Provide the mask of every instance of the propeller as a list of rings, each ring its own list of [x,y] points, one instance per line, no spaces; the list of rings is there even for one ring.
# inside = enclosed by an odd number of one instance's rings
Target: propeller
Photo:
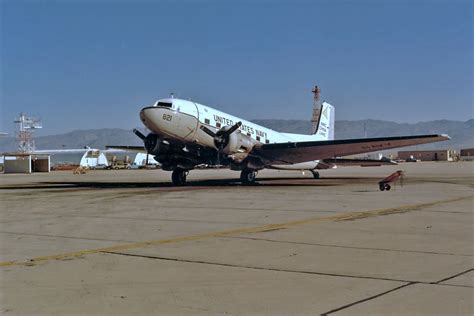
[[[226,127],[222,128],[215,133],[211,130],[205,126],[201,125],[200,129],[204,131],[205,133],[214,138],[214,142],[217,148],[221,151],[227,144],[229,140],[229,136],[237,130],[242,124],[242,122],[237,122],[236,124],[227,129]]]
[[[201,125],[200,128],[202,130],[207,134],[212,137],[214,138],[216,135],[216,133],[215,133],[211,130],[205,126],[203,125]]]
[[[139,137],[144,143],[144,146],[147,152],[147,154],[151,153],[155,150],[157,146],[159,141],[155,134],[151,134],[151,133],[146,136],[141,132],[137,129],[133,129],[133,133]]]
[[[146,136],[137,129],[133,129],[133,133],[137,135],[140,139],[145,140]]]
[[[220,155],[223,151],[224,147],[225,148],[229,141],[230,135],[240,128],[242,124],[240,121],[233,125],[229,128],[226,128],[229,126],[226,126],[218,130],[216,133],[211,130],[205,126],[203,125],[200,126],[200,129],[210,136],[213,137],[215,146],[218,150],[217,161],[218,166],[220,163]]]

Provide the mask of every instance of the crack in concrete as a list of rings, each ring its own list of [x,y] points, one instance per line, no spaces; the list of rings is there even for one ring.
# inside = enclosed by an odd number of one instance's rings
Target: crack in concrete
[[[177,258],[165,257],[159,256],[143,255],[127,253],[110,251],[103,251],[100,253],[108,254],[126,256],[144,258],[158,260],[180,262],[187,263],[202,264],[218,266],[259,270],[271,271],[280,272],[297,273],[306,274],[327,276],[342,277],[360,279],[378,280],[383,281],[403,282],[405,283],[414,281],[396,279],[365,276],[351,275],[332,273],[319,272],[313,271],[297,270],[278,268],[251,266],[228,263],[214,262],[208,261]]]
[[[315,246],[328,247],[340,248],[349,249],[370,250],[385,251],[390,252],[415,253],[426,254],[441,255],[460,256],[473,257],[474,255],[470,254],[445,253],[441,252],[427,251],[407,250],[399,249],[379,248],[371,247],[344,246],[343,245],[325,244],[315,243],[299,242],[282,240],[278,240],[261,238],[246,237],[234,236],[224,236],[221,238],[240,239],[246,239],[251,240],[271,242],[278,243],[283,243],[301,245]]]
[[[5,234],[22,235],[26,236],[47,237],[58,238],[71,239],[84,240],[95,241],[99,241],[120,242],[132,242],[134,241],[124,240],[116,240],[106,239],[90,238],[84,237],[66,236],[58,235],[42,234],[32,233],[16,232],[0,231],[0,234]]]
[[[465,271],[458,273],[454,275],[435,282],[425,283],[427,282],[411,282],[406,284],[378,294],[367,298],[362,300],[357,301],[329,311],[325,313],[321,314],[321,316],[325,316],[348,308],[358,304],[372,300],[383,296],[390,293],[412,285],[417,284],[422,284],[437,285],[444,286],[442,285],[458,287],[473,288],[472,286],[455,285],[445,284],[440,283],[457,277],[469,272],[474,271],[472,268]]]
[[[179,262],[186,263],[202,264],[236,268],[240,268],[258,270],[273,271],[277,272],[298,273],[315,275],[339,277],[347,278],[364,279],[384,281],[389,281],[406,283],[434,285],[441,286],[461,287],[470,288],[474,288],[474,286],[457,285],[447,284],[439,284],[436,282],[430,282],[406,280],[400,279],[386,278],[367,276],[344,274],[330,273],[311,271],[285,269],[279,268],[263,267],[243,265],[227,263],[198,260],[158,256],[144,255],[129,253],[109,251],[103,251],[100,253],[107,254],[125,256],[158,260]],[[454,277],[470,271],[471,270],[458,274]]]
[[[139,221],[148,221],[179,222],[201,223],[218,224],[226,224],[249,225],[258,225],[263,223],[238,222],[226,221],[212,221],[200,220],[180,219],[176,219],[168,218],[170,219],[150,218],[131,217],[117,216],[108,216],[86,215],[61,215],[56,217],[57,218],[67,217],[68,218],[86,218],[109,219],[119,219]]]
[[[452,279],[462,275],[468,273],[472,271],[474,271],[474,268],[472,268],[467,270],[456,274],[445,278],[435,282],[431,283],[432,284],[439,284],[443,282],[445,282]]]
[[[387,291],[382,292],[376,295],[371,296],[364,299],[360,300],[354,302],[337,308],[321,314],[321,316],[324,316],[340,311],[361,303],[365,302],[381,297],[385,295],[404,288],[418,283],[416,282],[409,282],[409,283],[396,287]]]

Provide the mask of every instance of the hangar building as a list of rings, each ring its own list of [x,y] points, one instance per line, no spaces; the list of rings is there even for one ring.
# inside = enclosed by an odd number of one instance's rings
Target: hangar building
[[[84,148],[86,149],[72,149],[50,150],[41,150],[35,151],[35,154],[49,154],[51,158],[51,166],[57,166],[64,165],[79,166],[93,168],[101,166],[107,166],[108,162],[106,156],[100,150],[96,149]]]
[[[474,160],[474,148],[467,148],[465,149],[461,149],[460,152],[460,159],[463,160]]]
[[[424,150],[420,151],[418,150],[402,151],[398,151],[398,155],[399,159],[406,160],[412,158],[423,161],[455,161],[457,157],[455,150],[447,149],[442,149],[440,150]]]

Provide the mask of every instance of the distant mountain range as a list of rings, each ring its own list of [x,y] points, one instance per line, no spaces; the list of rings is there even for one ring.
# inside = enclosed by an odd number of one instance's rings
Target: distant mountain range
[[[464,122],[444,120],[421,122],[413,124],[376,120],[342,121],[336,121],[335,139],[342,139],[410,135],[446,133],[452,137],[450,141],[416,146],[419,149],[451,149],[470,148],[474,147],[474,118]],[[115,128],[110,129],[78,130],[63,134],[37,137],[35,141],[37,149],[62,149],[81,148],[88,146],[101,149],[108,145],[142,145],[142,141],[129,130]],[[311,122],[302,120],[254,120],[253,122],[281,132],[308,134],[311,129]],[[0,152],[14,151],[17,143],[13,137],[0,138]]]
[[[448,141],[422,145],[417,146],[418,149],[451,149],[470,148],[474,147],[474,118],[464,122],[460,121],[441,120],[422,122],[412,124],[368,119],[370,120],[346,121],[348,120],[335,121],[335,139],[348,139],[370,137],[402,136],[428,134],[448,134],[452,139]],[[294,133],[308,133],[311,129],[311,122],[300,120],[254,120],[254,122],[263,126],[283,132]]]

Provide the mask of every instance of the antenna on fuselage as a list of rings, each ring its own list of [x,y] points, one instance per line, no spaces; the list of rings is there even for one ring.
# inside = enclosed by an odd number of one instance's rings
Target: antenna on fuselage
[[[321,91],[319,87],[319,86],[316,85],[312,91],[313,95],[313,112],[311,121],[312,123],[312,128],[311,133],[314,134],[317,132],[318,127],[320,118],[321,106],[320,95]]]

